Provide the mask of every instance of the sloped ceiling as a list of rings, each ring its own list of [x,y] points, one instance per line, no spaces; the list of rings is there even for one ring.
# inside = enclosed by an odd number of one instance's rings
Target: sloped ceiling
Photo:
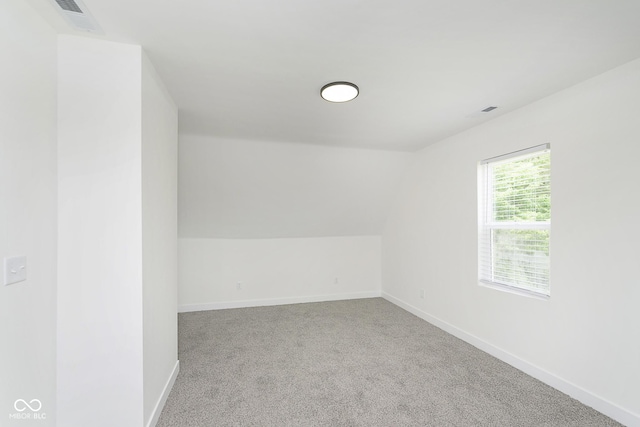
[[[380,235],[388,213],[388,208],[411,157],[410,153],[356,149],[340,147],[332,148],[317,145],[233,140],[218,140],[197,136],[183,136],[180,141],[179,170],[179,235],[188,238],[277,238],[364,235]]]
[[[413,151],[634,59],[640,57],[640,2],[636,0],[482,0],[410,0],[388,1],[374,0],[272,1],[244,0],[226,2],[202,0],[83,0],[105,33],[100,38],[142,44],[180,107],[180,133],[217,137]],[[361,96],[349,103],[338,105],[325,102],[318,96],[321,86],[335,80],[350,80],[361,87]],[[31,0],[62,32],[74,32],[56,16],[52,0]],[[489,105],[500,107],[492,113],[478,113]]]
[[[181,237],[226,238],[300,237],[380,234],[399,179],[411,152],[520,107],[627,62],[640,57],[640,0],[397,0],[325,0],[321,1],[261,0],[216,1],[204,0],[82,0],[104,32],[94,35],[73,31],[59,15],[53,0],[28,0],[61,32],[142,45],[180,108],[180,137],[179,221]],[[322,85],[338,79],[356,83],[362,91],[354,101],[343,104],[328,103],[318,96]],[[479,112],[490,105],[499,107],[491,113]]]

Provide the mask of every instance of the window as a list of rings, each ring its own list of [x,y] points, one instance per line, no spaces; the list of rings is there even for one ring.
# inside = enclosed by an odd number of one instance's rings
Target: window
[[[550,145],[542,145],[489,159],[480,162],[479,193],[479,279],[481,283],[491,286],[514,290],[518,292],[546,296],[550,296],[549,277],[549,249],[551,220],[550,179]]]

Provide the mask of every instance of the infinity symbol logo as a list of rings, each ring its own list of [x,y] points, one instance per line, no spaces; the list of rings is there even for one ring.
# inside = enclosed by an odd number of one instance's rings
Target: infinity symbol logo
[[[19,399],[14,402],[14,407],[16,411],[21,412],[25,411],[27,408],[34,412],[38,412],[41,409],[42,405],[40,400],[36,399],[31,400],[28,404],[24,399]]]

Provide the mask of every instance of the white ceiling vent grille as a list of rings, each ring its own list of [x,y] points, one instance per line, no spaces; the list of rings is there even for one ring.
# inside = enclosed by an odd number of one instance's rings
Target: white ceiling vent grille
[[[55,7],[58,11],[73,28],[77,30],[95,33],[102,33],[101,29],[84,4],[79,0],[53,0],[57,6]]]
[[[71,0],[56,0],[56,2],[63,10],[72,12],[83,13],[82,11],[75,1]]]

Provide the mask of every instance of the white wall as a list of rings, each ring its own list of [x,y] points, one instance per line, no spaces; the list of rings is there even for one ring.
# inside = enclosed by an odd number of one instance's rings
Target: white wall
[[[524,108],[429,147],[418,153],[404,183],[383,235],[383,293],[395,302],[533,373],[625,423],[640,426],[640,313],[639,250],[640,230],[640,168],[637,163],[640,156],[640,59]],[[550,143],[552,148],[551,298],[547,301],[525,297],[478,286],[477,269],[476,169],[479,160],[543,143]],[[426,299],[419,298],[420,288],[426,291]]]
[[[258,141],[224,140],[181,134],[179,152],[179,236],[187,238],[271,238],[364,235],[380,235],[387,213],[389,204],[411,154],[406,153]]]
[[[179,308],[184,311],[279,304],[380,296],[380,236],[348,236],[336,237],[285,239],[179,239]],[[241,282],[241,289],[237,289],[237,282]]]
[[[60,36],[58,76],[58,208],[59,221],[58,258],[58,380],[59,424],[67,426],[155,425],[177,370],[177,109],[141,47],[70,36]]]
[[[143,323],[144,346],[143,350],[144,388],[144,415],[145,425],[154,424],[163,407],[167,380],[177,374],[177,151],[178,133],[177,109],[150,61],[143,54],[142,69],[142,215]]]
[[[58,95],[58,188],[59,218],[58,261],[58,394],[59,424],[66,426],[135,426],[143,423],[143,400],[142,365],[143,357],[142,290],[141,145],[141,47],[68,36],[59,36]]]
[[[4,257],[27,255],[27,281],[4,287],[0,282],[0,402],[0,424],[12,426],[53,425],[56,416],[55,377],[56,259],[56,34],[25,2],[7,1],[0,3],[0,95],[0,218],[0,263]],[[43,405],[38,414],[46,416],[46,420],[11,420],[8,414],[15,414],[14,403],[17,399],[39,399]]]
[[[228,140],[181,134],[179,149],[179,306],[181,311],[375,296],[380,294],[380,236],[390,203],[411,155],[407,153],[260,141]],[[242,282],[242,290],[236,290],[237,282]]]

